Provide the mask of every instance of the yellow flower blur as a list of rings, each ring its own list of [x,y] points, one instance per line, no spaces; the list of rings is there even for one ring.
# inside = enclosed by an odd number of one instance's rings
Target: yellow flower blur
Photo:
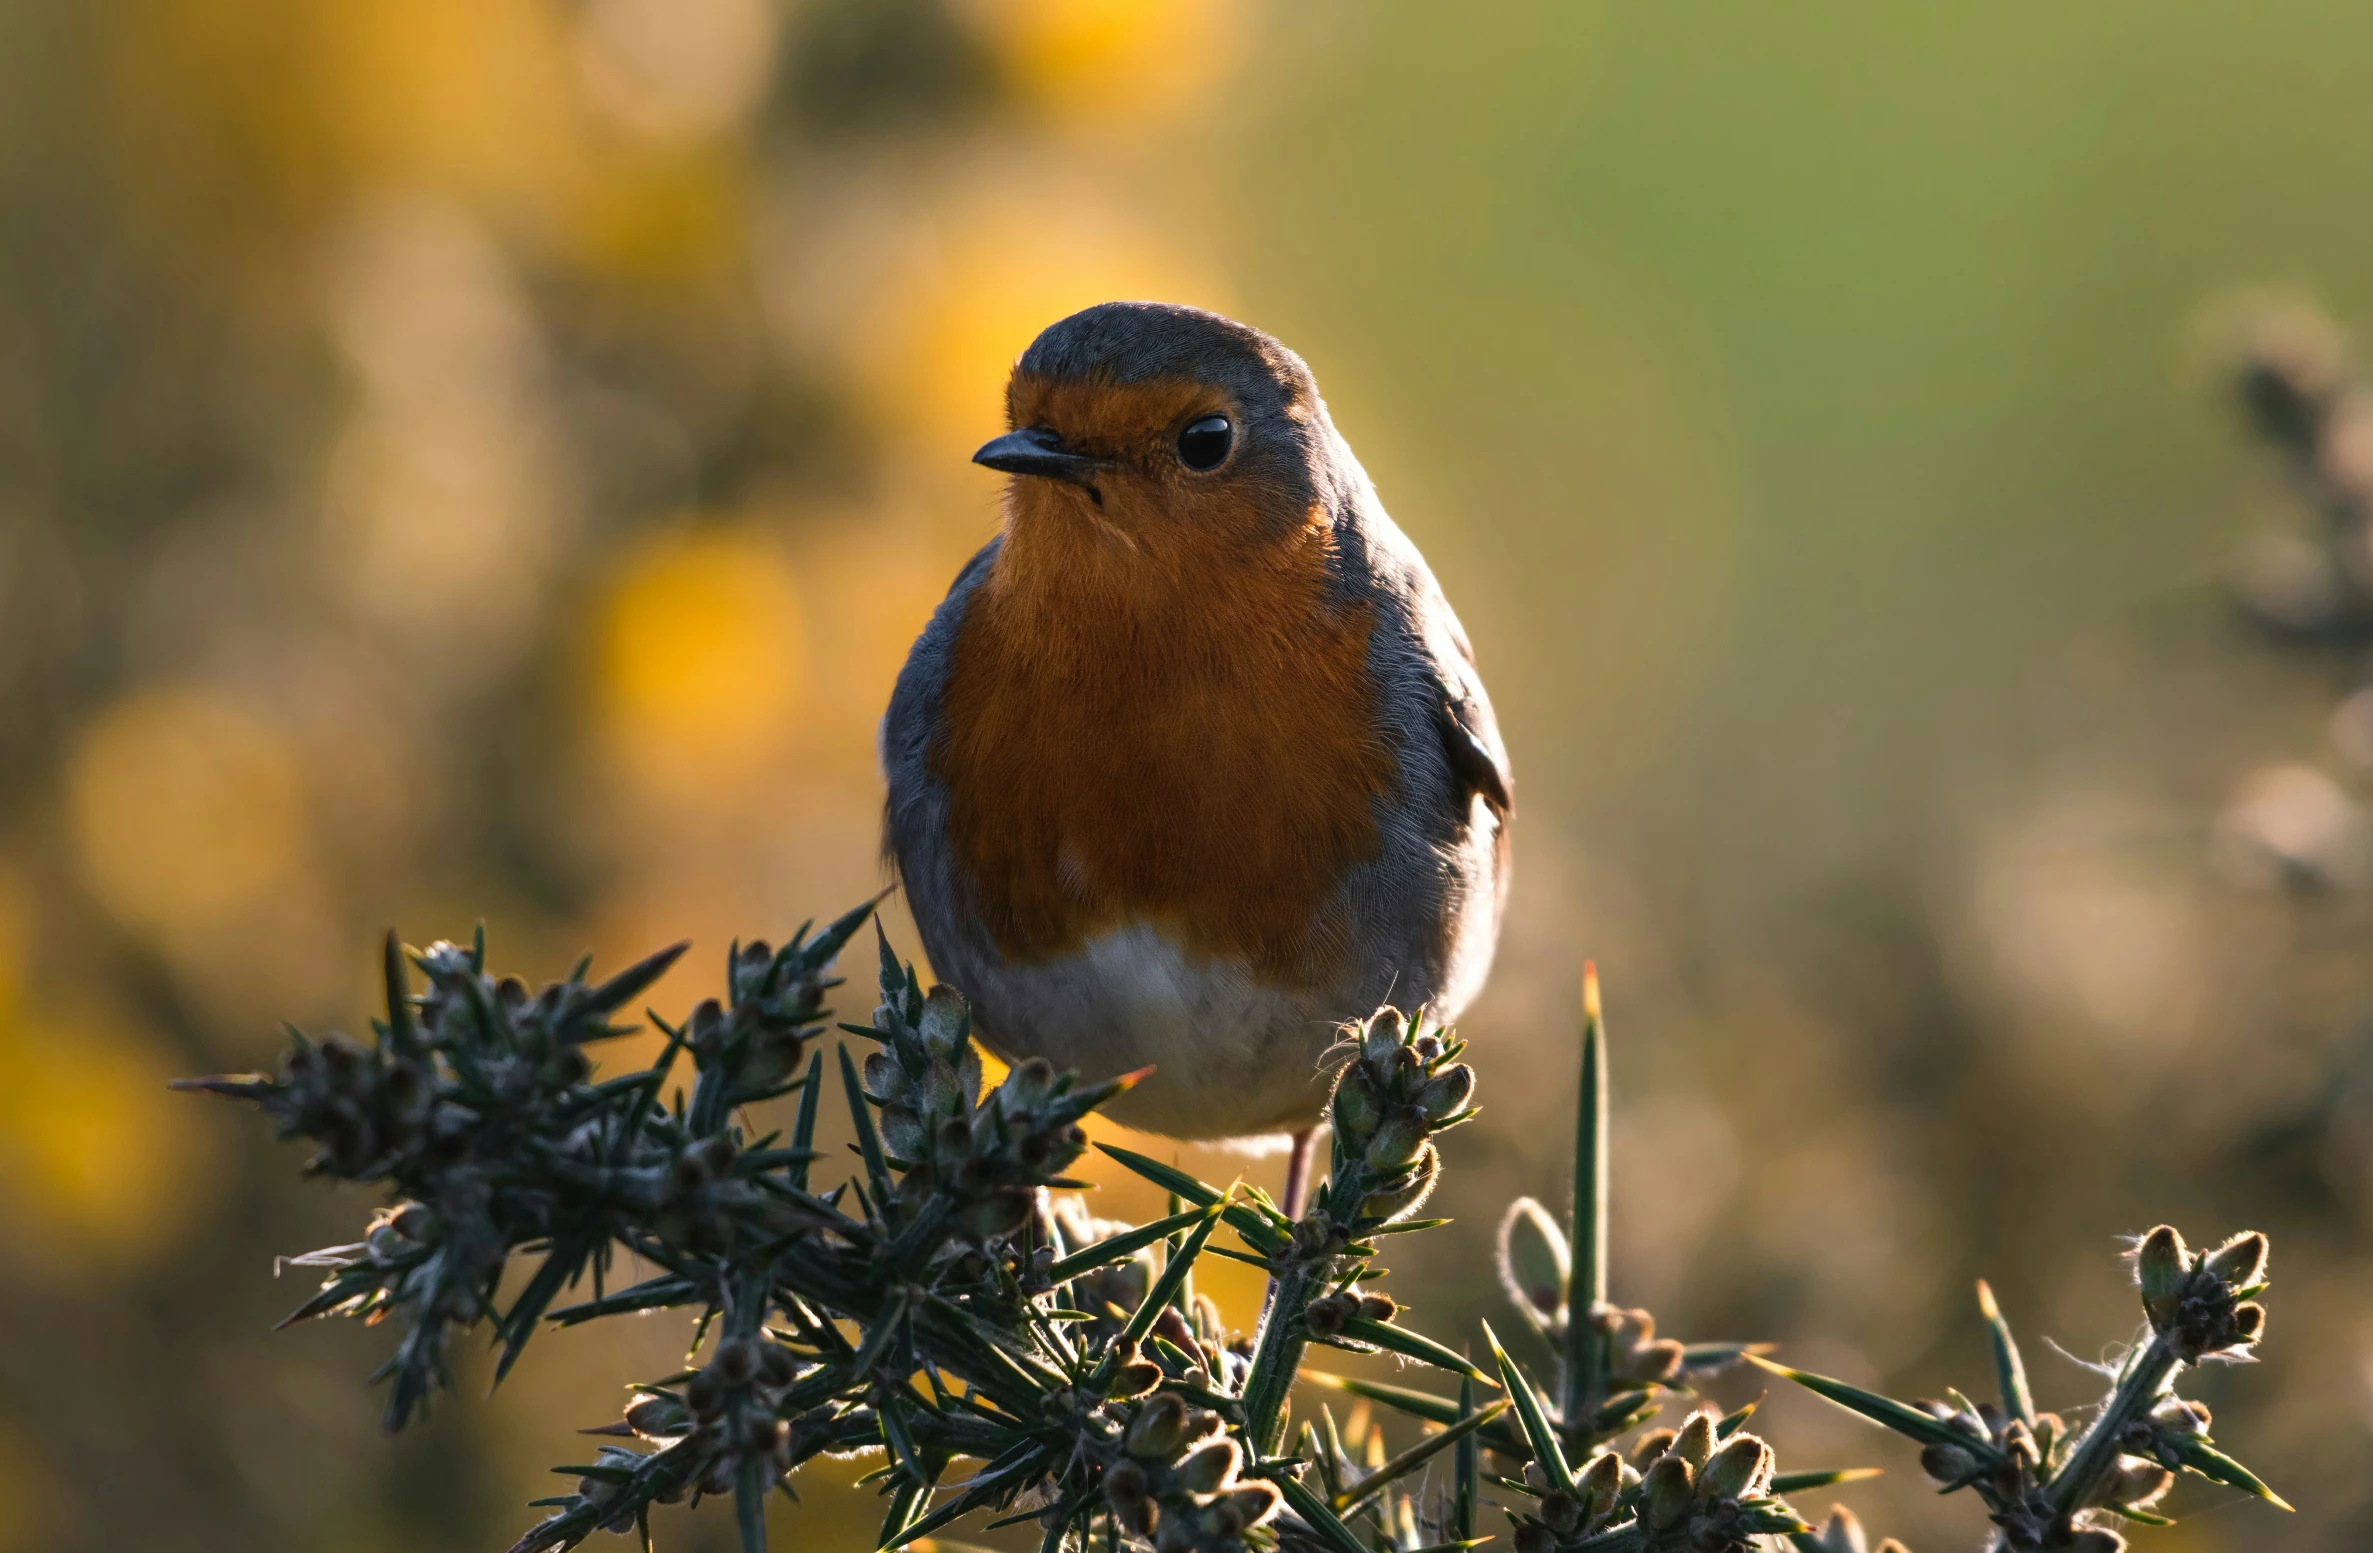
[[[68,769],[68,800],[78,855],[93,892],[121,922],[152,934],[240,911],[287,882],[298,871],[305,848],[305,786],[299,764],[280,733],[236,705],[196,688],[142,691],[107,710],[83,731]]]
[[[165,1087],[177,1070],[154,1046],[103,1018],[0,1014],[0,1055],[12,1077],[0,1096],[0,1214],[21,1230],[16,1240],[39,1251],[41,1260],[70,1267],[93,1258],[120,1261],[154,1253],[169,1244],[188,1209],[217,1175],[208,1167],[214,1134],[194,1107]]]
[[[1012,364],[1042,328],[1072,312],[1105,300],[1153,299],[1225,308],[1215,284],[1166,244],[1103,211],[1082,209],[1049,190],[1047,200],[1074,211],[1070,219],[993,204],[965,204],[947,214],[933,240],[920,241],[885,296],[893,300],[868,336],[879,343],[855,362],[883,419],[938,445],[964,448],[1003,429],[1003,388]]]
[[[803,697],[806,650],[802,603],[779,550],[750,533],[714,532],[664,539],[630,554],[600,607],[595,670],[596,713],[605,742],[634,784],[652,796],[688,800],[739,788],[768,771],[782,751]]]
[[[1216,82],[1233,57],[1241,29],[1237,7],[1208,0],[975,0],[970,11],[1018,93],[1058,118],[1102,128],[1160,120],[1195,102]]]

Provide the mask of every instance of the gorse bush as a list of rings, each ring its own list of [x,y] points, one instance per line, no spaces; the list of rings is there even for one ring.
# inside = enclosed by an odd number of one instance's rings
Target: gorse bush
[[[871,1047],[821,1052],[834,960],[870,916],[866,906],[784,946],[735,945],[725,998],[695,1007],[650,1068],[596,1081],[586,1048],[626,1032],[616,1016],[674,962],[681,945],[596,984],[584,967],[537,992],[487,971],[483,944],[386,951],[387,1012],[370,1043],[297,1036],[279,1074],[185,1081],[262,1107],[284,1136],[316,1144],[310,1171],[386,1192],[362,1239],[297,1259],[326,1276],[290,1320],[329,1314],[400,1319],[404,1333],[384,1368],[390,1429],[409,1423],[444,1382],[454,1335],[489,1328],[500,1380],[540,1328],[668,1307],[696,1312],[689,1369],[642,1384],[600,1448],[512,1553],[572,1547],[598,1531],[648,1534],[652,1505],[730,1498],[746,1553],[763,1547],[766,1499],[820,1453],[874,1453],[887,1550],[963,1522],[1035,1524],[1045,1553],[1130,1548],[1169,1553],[1436,1553],[1482,1541],[1489,1495],[1523,1553],[1794,1548],[1864,1553],[1863,1532],[1842,1508],[1816,1531],[1790,1498],[1862,1473],[1784,1471],[1749,1416],[1696,1406],[1691,1381],[1739,1361],[1759,1363],[1918,1442],[1923,1470],[1984,1504],[2000,1550],[2117,1549],[2116,1521],[2164,1524],[2151,1507],[2181,1471],[2281,1502],[2210,1442],[2208,1412],[2170,1389],[2187,1366],[2246,1357],[2265,1324],[2266,1237],[2244,1233],[2201,1255],[2164,1227],[2142,1240],[2135,1260],[2148,1329],[2083,1422],[2036,1410],[2010,1331],[1981,1286],[2000,1400],[1904,1403],[1772,1363],[1750,1344],[1682,1344],[1607,1300],[1608,1067],[1594,979],[1589,985],[1571,1230],[1529,1198],[1502,1222],[1500,1271],[1520,1314],[1558,1357],[1538,1381],[1482,1327],[1489,1368],[1407,1325],[1374,1283],[1380,1246],[1445,1222],[1417,1217],[1443,1170],[1442,1137],[1477,1115],[1463,1044],[1422,1016],[1381,1010],[1336,1046],[1329,1173],[1298,1220],[1257,1189],[1224,1190],[1119,1147],[1102,1152],[1170,1192],[1173,1212],[1144,1226],[1096,1222],[1065,1173],[1089,1145],[1080,1121],[1133,1079],[1084,1084],[1033,1059],[986,1091],[965,1003],[949,988],[924,989],[883,940],[872,1023],[840,1026]],[[1257,1332],[1233,1334],[1193,1277],[1211,1255],[1258,1264],[1271,1280]],[[1327,1407],[1291,1411],[1298,1379],[1408,1416],[1420,1432],[1395,1455],[1374,1430],[1346,1436]],[[1445,1377],[1432,1391],[1310,1369],[1313,1349],[1392,1353]],[[814,1181],[816,1124],[830,1091],[852,1119],[863,1174],[830,1187]],[[789,1131],[757,1133],[749,1107],[791,1100]],[[622,1250],[654,1275],[614,1287]],[[505,1278],[520,1257],[542,1258],[524,1281]]]

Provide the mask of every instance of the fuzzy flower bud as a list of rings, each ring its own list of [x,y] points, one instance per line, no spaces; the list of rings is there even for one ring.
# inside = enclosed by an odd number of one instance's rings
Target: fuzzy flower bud
[[[1275,1515],[1281,1502],[1281,1493],[1273,1484],[1266,1481],[1254,1481],[1241,1484],[1230,1491],[1225,1502],[1233,1512],[1241,1528],[1248,1529],[1262,1525]]]
[[[1198,1449],[1184,1459],[1177,1467],[1180,1482],[1189,1492],[1200,1495],[1217,1492],[1235,1477],[1240,1465],[1240,1449],[1232,1439],[1222,1438]]]
[[[1471,1066],[1459,1064],[1445,1070],[1426,1083],[1417,1096],[1418,1107],[1428,1121],[1439,1122],[1461,1110],[1472,1096],[1475,1086],[1475,1073]]]
[[[1811,1540],[1818,1553],[1868,1553],[1868,1541],[1858,1518],[1846,1506],[1833,1504],[1829,1519]],[[1806,1540],[1799,1538],[1800,1545]]]
[[[1426,1139],[1426,1130],[1422,1118],[1406,1111],[1396,1111],[1385,1118],[1373,1134],[1363,1153],[1363,1159],[1370,1169],[1382,1174],[1395,1173],[1416,1158]]]
[[[1391,1221],[1409,1214],[1424,1202],[1438,1180],[1440,1165],[1438,1150],[1429,1142],[1424,1145],[1412,1170],[1393,1184],[1369,1195],[1361,1205],[1362,1216]]]
[[[691,1420],[683,1404],[672,1398],[658,1395],[645,1395],[625,1409],[625,1423],[639,1436],[652,1439],[668,1438],[682,1433],[690,1427]]]
[[[1146,1501],[1150,1491],[1150,1480],[1144,1467],[1134,1461],[1124,1461],[1105,1472],[1102,1482],[1105,1497],[1117,1509],[1125,1511],[1132,1510]]]
[[[1141,1396],[1152,1390],[1160,1381],[1162,1372],[1159,1366],[1150,1361],[1140,1359],[1120,1364],[1115,1367],[1106,1385],[1105,1394],[1109,1399],[1122,1400]]]
[[[1584,1502],[1586,1514],[1593,1519],[1605,1515],[1613,1506],[1623,1487],[1623,1462],[1614,1452],[1602,1450],[1588,1461],[1578,1476],[1575,1491]]]
[[[1662,1531],[1678,1525],[1688,1516],[1693,1501],[1693,1481],[1689,1464],[1678,1455],[1669,1453],[1658,1458],[1645,1473],[1642,1486],[1642,1517],[1653,1531]]]
[[[733,1385],[743,1385],[752,1379],[757,1369],[757,1351],[749,1340],[736,1338],[721,1343],[715,1353],[712,1366],[721,1380]]]
[[[1167,1458],[1185,1437],[1188,1420],[1188,1406],[1176,1393],[1162,1391],[1141,1406],[1126,1431],[1125,1446],[1131,1454],[1144,1459]]]
[[[1376,1095],[1361,1072],[1355,1068],[1338,1086],[1332,1100],[1332,1122],[1337,1133],[1348,1141],[1363,1146],[1381,1119],[1381,1110]]]
[[[1304,1310],[1304,1325],[1313,1336],[1330,1339],[1340,1335],[1346,1322],[1360,1314],[1360,1297],[1346,1291],[1324,1296],[1311,1302]]]
[[[1770,1446],[1756,1436],[1741,1433],[1722,1444],[1707,1462],[1699,1478],[1699,1493],[1704,1497],[1739,1499],[1760,1496],[1768,1490],[1774,1470],[1775,1456]]]
[[[2270,1247],[2268,1237],[2261,1232],[2250,1231],[2238,1234],[2205,1256],[2203,1267],[2234,1290],[2251,1289],[2264,1282]]]
[[[1927,1444],[1920,1453],[1920,1463],[1923,1471],[1936,1483],[1955,1487],[1972,1479],[1980,1470],[1980,1461],[1973,1452],[1959,1445],[1940,1441]]]
[[[2127,1507],[2148,1505],[2164,1494],[2173,1482],[2174,1473],[2158,1462],[2132,1456],[2121,1456],[2096,1491],[2095,1502],[2107,1506]]]
[[[2137,1254],[2137,1275],[2142,1301],[2155,1327],[2171,1320],[2191,1270],[2191,1257],[2179,1232],[2169,1225],[2155,1227],[2144,1239]]]
[[[1678,1456],[1695,1469],[1703,1467],[1712,1455],[1716,1443],[1715,1418],[1712,1413],[1701,1410],[1691,1414],[1685,1421],[1669,1449],[1669,1454]]]

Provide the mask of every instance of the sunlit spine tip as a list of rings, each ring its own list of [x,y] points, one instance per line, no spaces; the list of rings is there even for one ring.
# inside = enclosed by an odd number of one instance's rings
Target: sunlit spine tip
[[[1586,1019],[1595,1023],[1602,1018],[1601,994],[1595,961],[1586,961],[1583,969],[1582,1004]]]

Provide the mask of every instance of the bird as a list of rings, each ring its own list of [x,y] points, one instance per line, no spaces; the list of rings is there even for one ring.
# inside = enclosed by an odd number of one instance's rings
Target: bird
[[[909,652],[881,724],[886,853],[935,972],[968,1000],[979,1037],[1008,1062],[1037,1058],[1093,1076],[1153,1070],[1106,1108],[1118,1123],[1177,1139],[1244,1143],[1290,1137],[1285,1210],[1298,1217],[1330,1081],[1321,1060],[1350,1024],[1389,1004],[1453,1022],[1487,978],[1507,897],[1514,776],[1468,637],[1421,554],[1388,515],[1298,355],[1264,332],[1211,311],[1158,302],[1104,302],[1050,324],[1016,360],[1006,388],[1007,430],[972,456],[1007,478],[999,530],[964,566]]]

